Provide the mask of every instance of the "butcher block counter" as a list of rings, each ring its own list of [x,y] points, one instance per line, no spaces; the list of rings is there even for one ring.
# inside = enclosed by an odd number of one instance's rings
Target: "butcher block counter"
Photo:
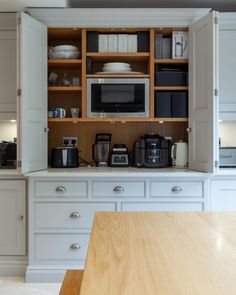
[[[81,289],[81,295],[121,295],[144,295],[166,295],[171,294],[175,295],[184,294],[198,295],[235,294],[236,270],[236,213],[182,212],[169,213],[165,212],[98,212],[95,216]]]

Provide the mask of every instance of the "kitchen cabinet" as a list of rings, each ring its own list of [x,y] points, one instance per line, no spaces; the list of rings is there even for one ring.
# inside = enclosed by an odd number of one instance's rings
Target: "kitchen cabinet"
[[[221,120],[236,120],[236,102],[235,85],[236,65],[236,58],[235,54],[236,48],[236,13],[222,13],[220,17],[219,43],[219,81],[220,85],[219,90],[219,98],[220,102],[219,107],[219,115]]]
[[[145,169],[147,174],[140,173],[140,169],[127,168],[129,172],[114,168],[112,174],[109,168],[89,168],[80,168],[75,172],[66,172],[62,173],[46,171],[29,173],[29,263],[26,273],[26,282],[54,282],[59,281],[63,278],[65,269],[78,268],[83,268],[86,256],[94,215],[98,211],[204,211],[208,209],[208,175],[203,173],[190,172],[183,176],[183,172],[177,170],[174,177],[171,172],[158,172]]]
[[[26,255],[26,184],[25,180],[0,180],[0,255]]]
[[[211,183],[211,210],[214,211],[235,211],[236,209],[236,180],[231,177],[227,177],[229,178],[224,180],[223,179],[219,180],[212,180]],[[231,180],[228,179],[231,178]]]

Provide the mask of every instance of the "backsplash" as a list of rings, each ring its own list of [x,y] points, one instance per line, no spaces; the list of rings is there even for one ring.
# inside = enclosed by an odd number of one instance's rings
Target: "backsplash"
[[[236,121],[222,121],[221,123],[220,121],[219,136],[221,139],[221,147],[236,147],[236,135],[235,137],[236,131]]]
[[[0,122],[0,141],[6,140],[7,141],[13,141],[14,137],[17,137],[17,123],[7,122]]]

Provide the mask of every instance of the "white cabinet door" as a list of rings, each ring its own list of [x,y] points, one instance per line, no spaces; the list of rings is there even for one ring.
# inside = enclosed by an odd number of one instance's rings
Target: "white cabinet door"
[[[206,172],[214,172],[215,161],[218,159],[217,154],[218,147],[216,143],[218,142],[218,135],[217,124],[218,120],[217,116],[218,106],[218,96],[216,96],[215,89],[218,89],[218,56],[217,52],[218,40],[218,18],[217,13],[213,11],[208,15],[190,26],[189,29],[189,82],[190,87],[189,96],[189,127],[191,128],[189,134],[189,165],[191,169]]]
[[[19,42],[18,51],[19,49],[18,87],[22,93],[18,96],[19,101],[18,106],[19,106],[18,113],[20,120],[18,131],[19,144],[18,153],[18,158],[21,162],[21,172],[25,173],[26,172],[47,169],[47,30],[46,26],[24,13],[18,15],[21,19],[21,23],[18,27],[18,38]]]
[[[26,241],[26,232],[25,209],[26,203],[25,180],[16,180],[18,181],[8,180],[10,181],[1,180],[0,183],[0,255],[26,255],[26,249],[25,245]]]
[[[2,31],[0,26],[0,90],[1,88],[0,95],[0,118],[5,119],[11,119],[16,118],[16,31]]]
[[[236,120],[236,93],[235,88],[236,66],[236,29],[232,29],[227,31],[224,30],[219,32],[219,88],[220,110],[219,108],[220,114],[220,119],[229,120]]]
[[[219,180],[217,181],[212,181],[211,184],[211,207],[212,211],[236,211],[236,180]]]

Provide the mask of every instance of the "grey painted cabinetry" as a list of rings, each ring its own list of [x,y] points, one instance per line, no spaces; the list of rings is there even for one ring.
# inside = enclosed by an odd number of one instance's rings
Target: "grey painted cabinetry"
[[[26,215],[25,217],[26,203],[25,180],[0,180],[0,255],[26,255]]]

